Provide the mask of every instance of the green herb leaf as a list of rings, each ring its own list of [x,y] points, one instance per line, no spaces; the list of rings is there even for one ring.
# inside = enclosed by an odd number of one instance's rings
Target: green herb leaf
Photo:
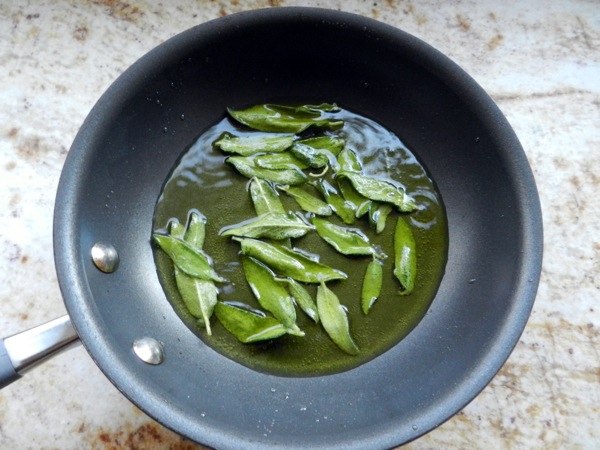
[[[183,238],[183,234],[185,233],[186,227],[180,223],[177,219],[173,219],[168,222],[167,228],[168,234],[174,237]]]
[[[314,148],[301,142],[295,142],[290,148],[290,153],[303,163],[312,168],[322,168],[327,166],[330,160],[327,154],[323,151]]]
[[[361,306],[364,314],[368,314],[373,305],[380,295],[383,281],[383,263],[377,259],[373,259],[368,265],[366,269],[363,281],[361,293]]]
[[[251,157],[234,156],[225,158],[225,162],[232,164],[237,170],[240,173],[248,178],[256,177],[264,179],[275,183],[291,185],[296,185],[301,184],[307,181],[307,175],[300,170],[293,169],[275,170],[267,169],[257,166]]]
[[[270,132],[293,133],[300,133],[310,127],[315,127],[334,130],[341,128],[344,122],[340,120],[329,119],[322,114],[325,112],[333,112],[339,109],[334,105],[325,104],[319,105],[306,105],[297,107],[269,104],[262,105],[256,105],[243,110],[228,109],[229,114],[237,121],[251,128],[261,131]]]
[[[241,245],[241,250],[244,255],[250,256],[262,262],[278,274],[285,277],[289,277],[295,280],[308,283],[317,283],[337,279],[344,279],[348,276],[343,272],[313,260],[301,253],[284,247],[270,244],[256,239],[248,238],[240,238],[234,237]]]
[[[296,138],[295,135],[254,135],[239,137],[225,132],[212,144],[216,147],[227,153],[234,153],[243,156],[248,156],[260,153],[275,153],[282,152],[291,146]]]
[[[319,315],[322,325],[329,336],[336,345],[345,352],[351,355],[357,355],[360,350],[352,338],[350,332],[346,309],[341,305],[337,296],[323,282],[318,286],[316,302]]]
[[[190,314],[199,319],[206,329],[208,335],[212,335],[210,320],[217,302],[218,290],[213,281],[209,280],[203,280],[189,276],[176,267],[175,270],[175,277],[178,290]]]
[[[289,151],[286,151],[281,153],[275,153],[263,154],[255,156],[254,161],[257,166],[267,169],[276,170],[287,170],[285,169],[300,170],[306,169],[310,166],[299,159]]]
[[[318,180],[313,184],[321,193],[334,212],[341,218],[344,223],[349,224],[353,224],[355,221],[355,208],[353,204],[345,200],[330,183],[324,180]]]
[[[224,327],[242,343],[252,343],[277,338],[287,333],[286,328],[274,318],[258,314],[242,308],[226,303],[218,302],[215,307],[215,313],[218,319]]]
[[[194,248],[189,244],[180,238],[154,233],[153,240],[159,245],[161,249],[167,253],[177,267],[190,276],[204,280],[212,280],[218,282],[226,281],[216,273],[213,268],[209,257],[202,252]]]
[[[354,188],[362,195],[372,200],[390,203],[395,205],[401,212],[411,212],[418,208],[415,201],[400,188],[387,181],[366,176],[355,172],[347,171],[340,171],[337,176],[340,178],[346,178],[350,180]]]
[[[325,219],[314,217],[312,221],[319,236],[340,253],[347,255],[373,255],[383,259],[387,257],[381,250],[370,244],[369,240],[360,229],[339,226],[332,223]]]
[[[416,277],[417,266],[416,255],[416,243],[411,229],[407,223],[399,216],[394,233],[395,266],[393,273],[399,281],[401,286],[400,295],[408,295],[413,291]]]
[[[293,186],[276,186],[281,190],[282,190],[295,199],[299,206],[305,211],[322,216],[327,216],[331,215],[333,211],[330,205],[306,191],[302,188]]]
[[[271,212],[278,212],[283,214],[287,213],[277,192],[269,182],[261,178],[253,177],[250,182],[249,189],[252,201],[257,215],[262,215]]]
[[[355,211],[355,217],[359,218],[368,212],[372,201],[359,193],[356,190],[348,179],[344,178],[337,179],[338,186],[344,200],[352,204]]]
[[[206,219],[203,215],[193,209],[188,216],[188,221],[186,226],[186,230],[184,236],[184,240],[193,247],[199,250],[202,250],[204,243],[206,231],[205,229],[206,225]]]
[[[324,112],[338,112],[342,109],[335,104],[323,103],[317,105],[309,105],[311,104],[297,106],[292,108],[299,112],[304,112],[314,114]]]
[[[246,279],[253,293],[261,307],[272,313],[275,318],[285,327],[288,333],[300,336],[304,336],[304,332],[301,331],[296,324],[296,314],[293,299],[282,285],[276,281],[274,273],[262,263],[251,257],[242,257],[242,263]]]
[[[374,224],[376,228],[376,233],[379,234],[385,229],[385,227],[388,215],[392,212],[392,208],[389,204],[385,203],[376,202],[372,202],[370,206],[369,212],[369,216],[370,222]]]
[[[241,223],[225,227],[218,233],[223,236],[237,236],[255,238],[267,238],[276,240],[280,240],[290,238],[297,238],[303,236],[314,227],[303,220],[297,215],[292,213],[284,214],[277,212],[269,212]]]
[[[319,322],[317,307],[310,294],[306,288],[296,281],[291,278],[277,278],[277,281],[286,283],[290,292],[296,303],[315,323]]]
[[[299,140],[298,142],[311,147],[318,150],[325,150],[337,157],[344,148],[346,143],[344,139],[338,136],[330,135],[323,135],[321,136],[316,136]]]
[[[341,171],[347,171],[362,172],[362,164],[358,157],[356,153],[350,149],[344,148],[338,156],[338,163]]]
[[[189,276],[176,265],[174,267],[174,273],[178,291],[181,296],[184,303],[191,315],[199,319],[201,323],[205,326],[208,335],[212,335],[210,321],[217,299],[218,290],[213,281],[209,280],[203,280]],[[184,240],[193,247],[200,250],[203,245],[205,232],[205,217],[196,211],[191,211],[188,217],[188,223],[186,229],[177,221],[170,222],[168,229],[171,236],[176,237],[184,235]]]

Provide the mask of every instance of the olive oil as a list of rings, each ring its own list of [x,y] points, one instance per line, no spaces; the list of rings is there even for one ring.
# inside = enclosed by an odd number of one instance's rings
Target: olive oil
[[[341,372],[358,366],[381,354],[402,340],[419,322],[426,313],[437,291],[446,266],[448,239],[446,215],[440,196],[425,168],[397,136],[374,121],[343,109],[334,116],[345,123],[342,129],[326,132],[346,140],[346,148],[353,150],[361,161],[364,174],[390,180],[405,188],[420,208],[410,214],[394,212],[389,214],[383,232],[377,233],[367,214],[350,226],[360,228],[387,257],[382,259],[383,280],[380,295],[368,313],[364,314],[361,304],[362,281],[372,256],[342,256],[313,232],[291,241],[293,246],[320,257],[319,261],[347,273],[348,279],[328,282],[327,286],[347,309],[351,335],[360,351],[355,355],[344,353],[329,337],[321,325],[297,308],[297,324],[305,336],[287,335],[260,343],[242,344],[213,317],[211,323],[212,335],[208,336],[205,329],[187,310],[177,290],[171,259],[157,248],[154,253],[158,274],[167,298],[186,325],[207,345],[229,358],[258,371],[285,376],[314,376]],[[183,154],[167,181],[156,205],[153,230],[165,229],[174,218],[184,224],[190,210],[200,211],[207,218],[204,251],[214,259],[214,269],[227,282],[217,283],[220,301],[243,303],[260,310],[242,271],[238,243],[227,236],[219,236],[219,230],[257,216],[248,189],[248,180],[225,162],[226,155],[212,144],[225,132],[240,136],[255,134],[227,119],[223,119],[200,136]],[[400,214],[411,228],[415,239],[417,258],[417,275],[413,291],[408,295],[400,295],[401,286],[393,274],[394,260],[394,230]],[[287,211],[301,211],[293,197],[280,191],[279,195]],[[318,285],[304,285],[315,300]]]

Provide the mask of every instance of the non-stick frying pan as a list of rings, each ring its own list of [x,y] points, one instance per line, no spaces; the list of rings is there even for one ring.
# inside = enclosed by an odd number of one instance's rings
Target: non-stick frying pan
[[[371,19],[323,9],[281,8],[237,14],[200,25],[165,42],[133,65],[108,89],[86,119],[69,152],[58,189],[55,216],[55,259],[60,285],[70,318],[61,320],[65,344],[75,338],[70,324],[102,371],[129,399],[158,421],[193,440],[218,448],[385,448],[407,442],[439,425],[466,405],[489,382],[507,358],[524,327],[533,303],[540,273],[542,246],[541,214],[535,184],[523,150],[505,118],[484,91],[454,63],[418,39]],[[202,132],[222,118],[227,106],[297,100],[310,101],[328,100],[376,120],[400,136],[426,166],[439,189],[449,217],[449,250],[446,273],[428,314],[408,336],[386,353],[355,369],[335,375],[311,377],[279,377],[253,371],[211,350],[183,324],[167,300],[156,273],[150,240],[154,207],[167,175],[186,147]],[[96,243],[112,246],[118,255],[118,265],[110,272],[100,271],[90,255]],[[164,357],[160,364],[147,364],[133,350],[133,342],[148,336]],[[5,383],[16,377],[12,365],[17,339],[10,338],[1,358]]]

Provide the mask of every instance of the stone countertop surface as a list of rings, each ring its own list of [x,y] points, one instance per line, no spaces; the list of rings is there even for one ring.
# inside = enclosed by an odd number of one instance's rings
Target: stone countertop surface
[[[397,26],[441,50],[474,77],[494,99],[517,132],[536,177],[543,210],[545,249],[541,282],[531,318],[511,357],[486,389],[460,413],[430,433],[404,447],[408,449],[585,449],[600,448],[600,335],[600,186],[600,4],[594,0],[533,0],[518,2],[474,1],[362,1],[322,0],[187,1],[114,0],[52,1],[0,0],[0,331],[4,337],[65,314],[54,268],[52,240],[52,220],[57,184],[68,149],[86,115],[111,82],[139,57],[171,36],[204,21],[248,9],[302,5],[325,7],[357,13]],[[117,391],[80,346],[54,358],[0,392],[0,448],[25,449],[200,448],[154,422]]]

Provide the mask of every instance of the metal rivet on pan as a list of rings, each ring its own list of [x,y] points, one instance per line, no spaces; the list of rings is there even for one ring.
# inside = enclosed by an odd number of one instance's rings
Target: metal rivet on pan
[[[133,349],[136,355],[144,362],[155,365],[162,363],[164,358],[164,353],[162,344],[154,338],[148,337],[143,337],[135,340],[133,343]]]
[[[112,245],[102,242],[98,242],[91,248],[91,253],[92,259],[97,268],[103,272],[110,273],[114,272],[118,266],[119,258],[117,251]]]

